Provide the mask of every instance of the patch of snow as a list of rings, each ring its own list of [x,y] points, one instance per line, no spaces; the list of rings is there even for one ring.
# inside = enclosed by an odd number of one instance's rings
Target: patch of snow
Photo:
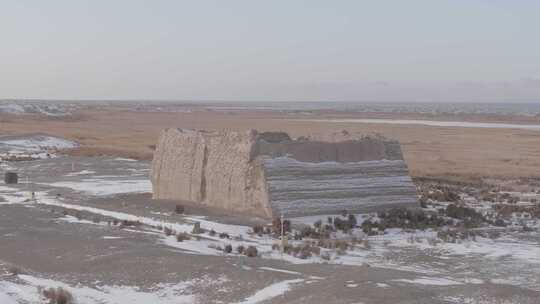
[[[124,158],[118,157],[119,158],[114,158],[115,161],[120,161],[133,162],[137,162],[137,160],[128,158]]]
[[[530,242],[518,241],[511,238],[500,238],[495,240],[487,238],[477,237],[475,241],[464,240],[460,243],[440,243],[435,246],[431,245],[425,240],[411,244],[405,239],[398,240],[391,245],[396,246],[415,246],[421,249],[430,250],[436,250],[444,254],[459,255],[480,255],[486,258],[497,259],[507,257],[511,257],[531,263],[540,264],[540,244],[536,242]]]
[[[419,277],[421,278],[411,279],[413,280],[407,279],[397,279],[391,280],[397,282],[401,282],[413,284],[427,285],[438,286],[462,285],[463,283],[446,278],[428,277]]]
[[[484,282],[483,280],[474,278],[467,278],[463,280],[465,283],[470,284],[483,284]]]
[[[51,136],[39,135],[34,135],[32,136],[16,138],[10,137],[8,138],[4,137],[0,137],[0,145],[10,147],[8,148],[18,150],[25,151],[33,151],[31,152],[53,149],[65,149],[74,148],[78,146],[78,144],[72,141],[61,138]]]
[[[18,104],[14,103],[7,103],[5,104],[0,104],[0,113],[20,114],[25,113],[25,111],[24,107]]]
[[[190,293],[190,282],[182,282],[172,285],[160,284],[155,287],[155,289],[147,292],[140,291],[138,287],[126,286],[102,286],[94,288],[83,286],[73,286],[60,282],[48,279],[44,279],[26,275],[19,275],[18,277],[26,284],[22,284],[8,283],[6,287],[3,282],[0,286],[0,294],[6,294],[14,299],[26,301],[30,303],[41,303],[42,298],[38,291],[38,287],[47,288],[51,288],[61,287],[71,293],[77,303],[100,304],[104,303],[111,304],[131,303],[135,304],[158,303],[193,303],[196,296]]]
[[[33,303],[41,303],[41,297],[36,287],[28,285],[20,284],[13,283],[8,281],[2,280],[0,283],[0,303],[4,304]]]
[[[28,202],[31,197],[27,191],[19,191],[18,189],[9,187],[3,186],[0,185],[0,194],[4,201],[0,202],[0,205],[21,204]]]
[[[241,302],[236,303],[239,304],[253,304],[263,302],[284,294],[290,290],[292,284],[296,284],[300,283],[304,281],[303,279],[293,279],[275,283],[260,290],[253,295],[245,299]]]
[[[41,184],[56,187],[69,188],[81,192],[97,196],[105,196],[124,193],[143,193],[152,192],[152,186],[150,180],[145,179],[131,180],[109,180],[93,178],[83,179],[80,181],[68,181],[56,182],[45,184]]]
[[[83,219],[79,219],[73,216],[67,215],[66,216],[58,218],[57,221],[63,221],[69,223],[83,224],[100,225],[100,223],[95,223],[91,221]]]
[[[268,267],[259,267],[259,269],[270,271],[278,272],[283,273],[295,275],[301,275],[303,274],[298,272],[286,270],[274,268]]]
[[[464,122],[460,121],[442,121],[420,120],[411,120],[389,119],[309,119],[300,121],[314,121],[318,122],[341,123],[359,123],[382,124],[414,125],[421,125],[439,127],[452,127],[475,128],[483,128],[506,129],[522,129],[527,130],[540,131],[540,125],[515,124],[497,123]]]
[[[83,171],[76,172],[72,172],[65,175],[66,176],[70,177],[75,176],[86,175],[95,174],[96,172],[92,170],[81,170]]]

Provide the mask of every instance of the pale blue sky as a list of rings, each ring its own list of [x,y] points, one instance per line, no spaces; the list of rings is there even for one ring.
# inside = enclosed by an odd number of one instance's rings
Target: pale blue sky
[[[55,1],[0,0],[0,98],[98,99],[251,100],[286,100],[411,101],[540,101],[540,1],[467,0],[323,1],[194,0],[190,1],[79,1],[75,0]]]

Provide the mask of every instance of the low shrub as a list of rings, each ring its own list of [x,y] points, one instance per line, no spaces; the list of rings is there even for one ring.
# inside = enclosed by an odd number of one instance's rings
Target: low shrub
[[[452,230],[448,229],[450,230],[444,230],[438,231],[437,236],[440,239],[445,242],[450,243],[455,243],[459,240],[469,240],[476,241],[476,233],[467,229]]]
[[[315,229],[309,226],[304,226],[300,231],[300,239],[305,238],[320,238],[320,233]]]
[[[212,229],[211,228],[208,232],[209,235],[211,236],[215,236],[216,234],[216,232]]]
[[[309,243],[305,243],[300,245],[294,246],[289,245],[284,247],[284,252],[292,256],[302,259],[306,259],[310,257],[314,254],[320,254],[320,248],[315,246],[313,246]]]
[[[175,207],[175,213],[178,214],[183,214],[185,211],[185,207],[182,205],[177,204]]]
[[[163,230],[165,235],[167,236],[171,236],[171,235],[175,234],[173,230],[172,229],[168,227],[164,227]]]
[[[232,251],[232,245],[229,244],[225,246],[223,251],[226,253],[231,253]]]
[[[335,217],[333,221],[335,229],[337,230],[341,230],[345,232],[347,232],[351,230],[353,228],[352,223],[351,223],[347,220],[342,220],[341,218]]]
[[[190,240],[191,239],[190,235],[185,232],[181,232],[183,233],[178,233],[176,236],[176,238],[178,242],[182,242],[186,240]]]
[[[505,221],[503,219],[499,218],[494,221],[493,225],[499,227],[506,227],[507,225]]]
[[[273,219],[272,225],[272,229],[274,234],[281,235],[282,226],[281,219],[280,217],[277,217]],[[284,220],[283,223],[283,229],[284,233],[292,231],[291,230],[291,224],[289,220]]]
[[[446,207],[445,214],[450,217],[462,220],[465,227],[472,228],[479,227],[482,223],[486,221],[484,217],[479,213],[474,210],[474,209],[462,206],[459,206],[455,204],[451,204]]]
[[[224,239],[226,238],[227,239],[231,238],[230,237],[228,233],[223,233],[225,232],[219,234],[219,238]]]
[[[74,303],[74,299],[70,292],[60,287],[57,288],[52,288],[46,289],[42,291],[43,296],[47,299],[49,304],[70,304]]]
[[[256,247],[252,246],[248,246],[244,251],[245,255],[249,257],[257,257],[258,253],[258,251]]]
[[[375,222],[369,220],[362,223],[362,228],[368,235],[373,228],[377,228],[378,231],[383,231],[388,228],[417,229],[424,230],[430,228],[438,228],[452,223],[452,221],[444,218],[436,214],[429,214],[420,209],[392,208],[393,209],[378,213],[379,221]]]
[[[258,235],[262,235],[264,232],[264,227],[261,225],[255,225],[252,227],[253,233],[254,233]]]
[[[336,240],[336,244],[335,245],[338,250],[345,251],[349,248],[349,245],[347,241],[343,240]]]
[[[238,245],[236,249],[236,251],[240,254],[244,254],[245,248],[243,245]]]
[[[120,228],[127,227],[132,227],[139,226],[142,224],[139,221],[123,220],[120,223]]]
[[[340,249],[346,250],[350,247],[349,243],[345,240],[322,239],[319,239],[316,245],[319,247],[329,249],[337,249],[342,248]]]

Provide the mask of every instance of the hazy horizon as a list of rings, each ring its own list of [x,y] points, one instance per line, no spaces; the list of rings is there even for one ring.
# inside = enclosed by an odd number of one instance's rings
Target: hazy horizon
[[[401,103],[411,102],[540,103],[540,44],[538,37],[540,2],[526,0],[518,1],[440,1],[416,0],[399,2],[381,1],[275,1],[271,2],[237,1],[152,1],[49,1],[45,2],[1,0],[0,30],[3,40],[0,52],[0,100],[21,99],[81,101],[100,100],[112,101],[121,100],[174,102],[308,102]]]

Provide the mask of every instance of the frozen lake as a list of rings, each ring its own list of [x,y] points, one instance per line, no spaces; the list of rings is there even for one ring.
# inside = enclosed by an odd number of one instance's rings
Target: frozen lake
[[[522,129],[527,130],[540,131],[540,125],[520,124],[494,123],[467,122],[455,121],[443,121],[421,120],[410,120],[388,119],[307,119],[298,121],[313,121],[320,122],[343,123],[364,123],[387,124],[414,125],[422,125],[440,127],[454,127],[477,128],[485,128],[508,129]]]

